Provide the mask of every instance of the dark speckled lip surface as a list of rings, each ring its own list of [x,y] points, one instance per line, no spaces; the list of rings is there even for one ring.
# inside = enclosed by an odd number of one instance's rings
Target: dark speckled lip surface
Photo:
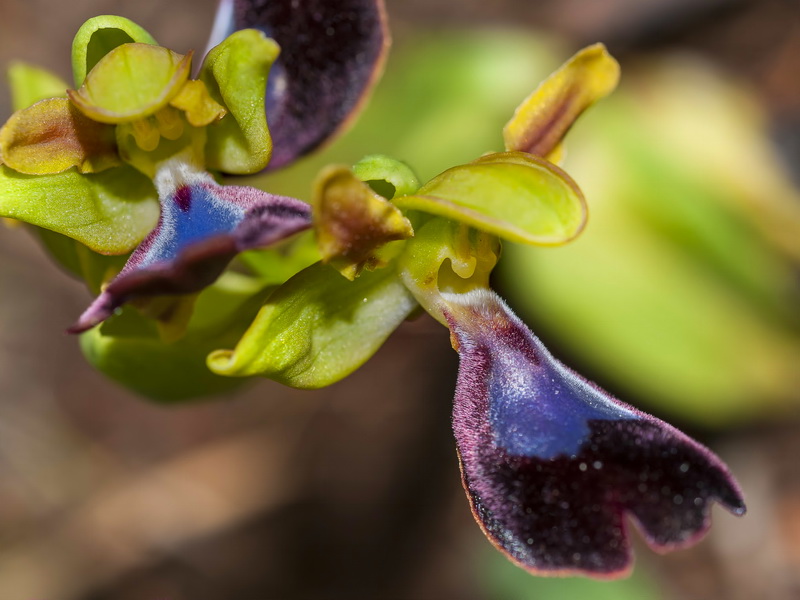
[[[448,296],[449,308],[444,310],[459,346],[460,364],[453,419],[464,484],[476,519],[492,542],[519,565],[538,574],[588,574],[608,578],[628,572],[632,560],[625,516],[630,516],[652,548],[666,551],[696,542],[710,527],[710,507],[715,500],[736,515],[746,511],[740,490],[724,464],[713,453],[669,425],[615,399],[559,363],[493,292],[482,291]]]
[[[359,107],[381,70],[389,43],[383,0],[221,0],[211,44],[217,43],[233,31],[246,28],[260,29],[279,44],[281,51],[268,80],[266,108],[268,124],[273,143],[273,153],[268,169],[277,169],[314,150],[339,130]]]

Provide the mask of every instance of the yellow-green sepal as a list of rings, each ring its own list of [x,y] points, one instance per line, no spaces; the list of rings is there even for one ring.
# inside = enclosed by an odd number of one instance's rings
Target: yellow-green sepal
[[[424,185],[414,195],[396,198],[395,202],[400,208],[422,211],[462,222],[510,241],[534,245],[558,245],[568,242],[580,233],[587,219],[587,204],[579,187],[563,170],[542,158],[521,152],[506,152],[486,155],[468,164],[451,168]]]
[[[81,348],[88,361],[96,368],[112,379],[152,400],[165,403],[188,401],[230,391],[244,383],[242,379],[218,376],[207,369],[205,360],[208,353],[222,345],[235,343],[254,316],[269,290],[260,281],[236,273],[228,272],[198,296],[185,334],[178,340],[170,343],[165,341],[156,321],[145,317],[132,307],[125,307],[120,314],[81,335]]]
[[[376,192],[389,199],[396,197],[414,194],[420,187],[419,179],[412,169],[403,162],[384,155],[367,155],[353,166],[353,172],[357,178],[371,186]]]
[[[236,31],[208,53],[201,69],[200,80],[204,82],[212,98],[227,109],[228,114],[208,127],[208,139],[206,151],[206,162],[209,168],[232,174],[250,174],[263,170],[268,163],[272,152],[272,144],[266,120],[265,105],[266,83],[271,66],[279,54],[279,46],[260,31],[252,29]]]
[[[354,281],[350,282],[329,266],[317,263],[295,275],[271,295],[248,330],[233,350],[219,350],[209,355],[208,366],[216,374],[232,376],[262,375],[295,388],[314,389],[329,385],[349,375],[373,355],[386,339],[418,305],[391,268],[364,273]]]
[[[157,224],[159,208],[155,189],[150,180],[130,167],[122,166],[94,174],[80,174],[74,168],[59,174],[35,176],[21,174],[0,164],[0,216],[14,219],[55,231],[79,241],[95,251],[104,254],[121,254],[131,251]]]
[[[135,23],[123,17],[108,15],[102,15],[87,20],[78,31],[73,41],[72,48],[72,65],[75,84],[76,89],[82,85],[87,75],[101,59],[118,46],[128,43],[139,43],[157,45],[156,40],[145,30]]]
[[[88,74],[82,86],[77,90],[67,90],[70,100],[90,119],[104,123],[118,124],[148,117],[166,106],[182,89],[190,74],[192,54],[182,55],[163,47],[139,43],[127,43],[116,47],[99,60]]]

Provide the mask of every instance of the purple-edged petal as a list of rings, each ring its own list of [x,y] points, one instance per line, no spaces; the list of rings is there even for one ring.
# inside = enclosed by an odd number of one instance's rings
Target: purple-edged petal
[[[279,168],[312,151],[338,131],[358,107],[376,80],[384,61],[389,41],[383,0],[305,0],[301,3],[293,0],[221,0],[209,46],[216,45],[232,32],[247,28],[259,29],[279,44],[281,52],[270,73],[267,90],[266,111],[274,152],[268,169]]]
[[[709,529],[711,504],[716,500],[737,516],[746,512],[741,492],[724,464],[713,453],[666,423],[622,403],[562,365],[492,291],[480,290],[462,294],[445,294],[445,314],[461,358],[453,421],[465,488],[476,519],[490,540],[515,563],[540,575],[577,573],[605,577],[620,575],[629,569],[632,559],[624,515],[631,516],[652,548],[664,551],[693,543]]]
[[[183,294],[199,291],[217,279],[233,257],[244,250],[271,245],[309,227],[311,223],[311,211],[308,205],[296,199],[273,195],[251,187],[218,185],[207,173],[196,172],[182,163],[162,168],[155,179],[161,201],[161,214],[157,226],[134,251],[122,271],[106,287],[69,331],[73,333],[82,332],[103,321],[127,301],[138,297]]]

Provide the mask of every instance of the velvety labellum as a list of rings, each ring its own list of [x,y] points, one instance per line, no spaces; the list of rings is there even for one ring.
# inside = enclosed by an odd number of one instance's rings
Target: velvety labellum
[[[312,151],[335,133],[358,108],[375,81],[384,61],[389,39],[383,2],[379,0],[341,0],[333,3],[323,0],[305,0],[302,4],[289,0],[221,0],[210,44],[215,45],[231,32],[248,28],[260,29],[280,46],[281,53],[268,81],[266,109],[274,149],[269,169],[279,168]]]
[[[196,173],[179,173],[168,173],[178,182],[168,194],[161,193],[161,214],[158,225],[135,250],[121,272],[96,299],[69,331],[75,333],[84,331],[109,317],[119,306],[136,297],[181,294],[198,291],[216,280],[233,257],[242,250],[268,246],[309,227],[311,218],[309,205],[292,198],[277,196],[249,187],[217,185],[208,175]],[[168,185],[156,179],[158,188]]]
[[[461,357],[453,420],[464,484],[476,518],[491,541],[521,567],[540,573],[585,573],[604,576],[620,575],[630,568],[631,554],[624,515],[630,516],[652,548],[666,550],[695,542],[710,527],[710,506],[715,500],[737,515],[746,511],[740,490],[723,463],[714,454],[669,425],[616,400],[557,361],[492,291],[478,290],[463,294],[444,294],[444,310]]]

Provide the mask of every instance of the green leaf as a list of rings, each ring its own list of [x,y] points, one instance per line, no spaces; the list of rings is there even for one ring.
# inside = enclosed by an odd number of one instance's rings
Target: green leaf
[[[12,98],[12,107],[15,111],[23,109],[41,100],[57,97],[66,97],[67,83],[57,76],[44,69],[21,62],[12,62],[8,70],[8,77]]]
[[[123,308],[122,313],[81,335],[81,348],[88,361],[104,374],[125,386],[147,397],[160,402],[178,402],[227,392],[242,384],[244,380],[216,375],[206,367],[206,355],[222,345],[235,343],[255,315],[269,290],[259,282],[243,275],[228,272],[199,296],[186,335],[176,342],[167,343],[162,340],[156,322],[143,316],[131,307]]]
[[[67,90],[70,100],[89,118],[104,123],[116,124],[144,118],[165,107],[181,90],[188,78],[191,68],[192,51],[184,56],[162,47],[137,43],[129,43],[116,47],[103,57],[88,74],[82,86],[77,90]]]
[[[488,154],[471,163],[451,168],[424,185],[416,194],[395,199],[395,203],[402,208],[419,210],[457,220],[515,242],[536,245],[560,245],[576,237],[584,227],[587,215],[585,200],[576,183],[561,169],[541,158],[521,152]]]
[[[420,186],[417,176],[409,166],[402,162],[384,155],[370,155],[365,157],[353,166],[353,172],[360,180],[370,184],[376,192],[389,199],[400,196],[410,195],[416,193]],[[384,183],[385,190],[380,188],[380,183]]]
[[[54,175],[31,176],[18,173],[4,166],[0,166],[0,216],[15,219],[52,230],[77,240],[98,252],[105,254],[122,254],[130,251],[154,228],[158,220],[159,208],[154,187],[148,179],[131,168],[122,166],[95,174],[81,175],[73,169]]]
[[[72,65],[76,89],[82,85],[87,74],[103,57],[116,47],[126,43],[139,43],[157,45],[155,39],[146,31],[138,25],[123,17],[105,15],[92,18],[85,22],[78,31],[73,41],[72,50]]]
[[[200,73],[200,78],[206,85],[213,99],[227,108],[229,114],[209,127],[206,160],[209,167],[233,174],[250,174],[264,169],[268,163],[272,152],[272,144],[266,120],[265,105],[266,81],[271,67],[280,52],[277,44],[259,31],[252,29],[236,31],[208,53]]]
[[[223,350],[212,353],[208,358],[209,369],[221,375],[242,376],[259,374],[296,388],[320,388],[338,381],[351,373],[373,355],[391,333],[416,308],[416,303],[391,268],[365,273],[353,282],[347,280],[331,267],[318,263],[299,273],[271,295],[253,323],[233,351]]]

